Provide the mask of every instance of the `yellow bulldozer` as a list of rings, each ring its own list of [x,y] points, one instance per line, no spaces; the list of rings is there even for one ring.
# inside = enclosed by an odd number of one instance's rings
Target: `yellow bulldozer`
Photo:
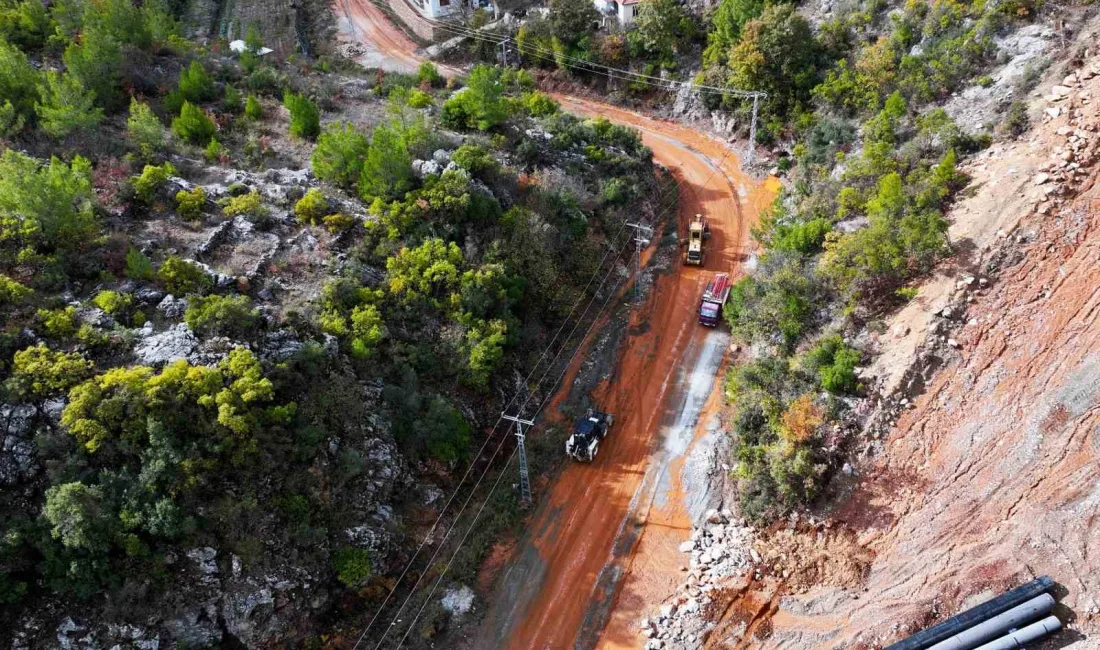
[[[685,251],[683,257],[683,264],[690,265],[702,266],[704,261],[704,243],[710,236],[710,229],[708,221],[700,214],[697,214],[694,219],[690,222],[688,232]]]

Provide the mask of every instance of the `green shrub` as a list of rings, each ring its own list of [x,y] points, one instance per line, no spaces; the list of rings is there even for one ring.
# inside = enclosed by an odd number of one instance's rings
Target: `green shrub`
[[[169,292],[177,296],[183,296],[191,294],[205,293],[211,288],[213,281],[203,269],[194,264],[176,256],[170,256],[162,264],[157,273],[158,278]]]
[[[323,222],[327,230],[331,233],[335,234],[347,231],[355,227],[359,221],[354,217],[343,212],[337,212],[323,217]]]
[[[464,144],[453,152],[451,159],[455,164],[476,176],[483,177],[499,170],[499,163],[483,148],[477,145]]]
[[[48,336],[55,339],[66,339],[73,336],[77,332],[78,323],[76,319],[76,312],[74,307],[70,306],[65,308],[50,310],[41,309],[37,311],[37,319]]]
[[[903,301],[908,302],[914,299],[919,293],[919,287],[902,287],[895,290],[894,294]]]
[[[446,81],[432,62],[428,61],[423,61],[418,68],[416,79],[416,84],[431,87],[442,87]]]
[[[858,391],[858,382],[854,371],[861,358],[860,353],[843,342],[840,336],[832,335],[824,338],[806,354],[806,362],[809,369],[817,372],[821,386],[825,390],[835,394],[852,394]]]
[[[186,69],[181,71],[178,84],[179,92],[185,101],[196,104],[212,100],[217,96],[217,91],[213,81],[201,63],[195,59]]]
[[[406,102],[409,107],[420,109],[430,107],[433,103],[432,96],[424,91],[417,89],[412,89],[408,94]]]
[[[365,550],[353,547],[343,547],[334,554],[333,562],[339,581],[348,587],[358,587],[364,584],[371,576],[372,568],[369,556]]]
[[[51,486],[47,491],[43,515],[51,527],[52,537],[59,540],[65,548],[101,553],[106,553],[110,546],[113,525],[110,508],[106,505],[107,498],[99,486],[90,486],[77,482]]]
[[[212,119],[200,108],[190,103],[185,101],[180,110],[180,115],[173,119],[171,127],[173,133],[183,141],[204,146],[213,138],[216,131],[216,126]]]
[[[125,258],[126,268],[125,274],[128,278],[136,280],[150,280],[156,275],[151,260],[135,247],[130,247]]]
[[[10,305],[20,303],[33,294],[33,290],[5,275],[0,272],[0,306]]]
[[[204,151],[204,158],[210,163],[215,163],[219,161],[224,157],[227,156],[227,151],[223,145],[215,138],[212,138],[205,148]]]
[[[522,100],[523,109],[533,117],[543,117],[555,114],[560,111],[560,105],[553,99],[543,93],[536,91],[525,93]]]
[[[414,186],[415,179],[411,165],[412,159],[405,141],[397,126],[383,124],[376,127],[372,135],[369,151],[363,163],[358,185],[359,194],[365,201],[377,197],[395,198],[403,195]]]
[[[315,104],[303,95],[286,92],[283,99],[283,103],[290,113],[290,124],[289,131],[292,136],[311,140],[317,137],[320,132],[319,112]]]
[[[243,108],[243,98],[240,92],[232,86],[227,84],[225,90],[222,102],[225,111],[235,115],[241,113]]]
[[[260,313],[252,307],[252,301],[246,296],[231,296],[212,295],[203,297],[195,297],[191,299],[185,314],[185,321],[193,331],[203,336],[220,335],[235,338],[248,338],[260,323]]]
[[[223,208],[223,213],[228,217],[242,216],[250,221],[257,222],[263,221],[268,215],[267,209],[263,206],[261,194],[257,190],[253,190],[247,194],[231,197],[225,204]]]
[[[1005,115],[1002,128],[1005,132],[1013,137],[1018,137],[1026,132],[1030,125],[1030,120],[1028,114],[1026,103],[1016,100],[1011,103]]]
[[[294,205],[294,212],[300,222],[310,225],[318,225],[329,212],[329,201],[319,189],[312,188]]]
[[[45,74],[44,81],[40,84],[39,93],[42,102],[34,104],[39,125],[49,136],[60,139],[74,132],[90,130],[99,124],[103,118],[103,110],[95,105],[95,94],[86,89],[80,80],[70,75],[50,71]]]
[[[25,399],[36,400],[52,395],[64,393],[90,376],[92,371],[92,363],[78,353],[65,353],[52,350],[43,343],[26,348],[14,354],[12,375],[8,383],[11,389]]]
[[[178,214],[183,218],[189,221],[196,221],[201,219],[207,200],[207,196],[205,190],[200,186],[196,186],[191,190],[181,190],[177,192],[176,197]]]
[[[66,70],[88,90],[94,93],[97,103],[108,112],[113,112],[125,106],[125,96],[122,91],[122,74],[124,59],[122,44],[103,29],[94,28],[82,30],[79,41],[74,41],[67,46],[62,57]]]
[[[54,27],[45,5],[34,0],[23,0],[19,2],[14,1],[6,3],[0,11],[0,39],[27,51],[40,49],[53,31]]]
[[[127,293],[121,293],[111,290],[101,290],[93,299],[93,303],[98,307],[113,317],[119,317],[128,312],[133,307],[133,297]]]
[[[145,165],[141,174],[133,179],[135,195],[138,199],[146,203],[152,202],[167,183],[169,178],[178,172],[171,163],[165,163],[159,166]]]
[[[349,122],[330,124],[319,138],[311,158],[313,172],[318,178],[346,188],[350,187],[358,181],[362,172],[363,162],[369,151],[369,143],[367,138],[356,130]]]
[[[94,194],[91,178],[91,163],[78,155],[68,165],[55,157],[47,165],[11,149],[7,149],[0,156],[0,257],[47,251],[51,254],[82,249],[94,240],[99,227],[93,210]]]
[[[277,97],[287,82],[286,78],[271,66],[264,65],[253,70],[249,75],[247,82],[248,88],[253,91],[259,93]]]
[[[139,102],[132,97],[127,122],[127,134],[137,148],[142,157],[149,159],[165,150],[166,146],[165,129],[148,104]]]
[[[258,99],[253,94],[249,94],[246,101],[245,108],[245,116],[252,121],[259,121],[263,116],[263,109]]]
[[[464,129],[489,130],[504,122],[509,116],[508,102],[502,95],[501,85],[499,81],[499,72],[496,68],[485,65],[477,65],[471,72],[467,80],[466,88],[456,93],[444,103],[441,118],[444,124],[452,128]]]

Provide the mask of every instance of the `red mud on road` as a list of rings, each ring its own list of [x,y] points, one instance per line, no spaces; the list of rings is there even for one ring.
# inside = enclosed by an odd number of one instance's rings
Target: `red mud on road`
[[[631,314],[630,332],[611,381],[593,392],[595,403],[616,414],[615,427],[594,464],[570,463],[546,494],[539,495],[541,506],[497,582],[476,648],[553,649],[573,647],[642,647],[636,621],[647,608],[655,608],[675,587],[682,558],[676,549],[691,527],[675,477],[663,507],[650,506],[657,478],[652,466],[663,421],[676,409],[683,376],[699,358],[712,331],[698,325],[696,310],[703,286],[718,271],[736,272],[746,251],[749,227],[775,194],[775,182],[762,183],[743,174],[725,146],[695,131],[590,101],[558,96],[564,110],[581,115],[600,115],[638,128],[657,161],[669,167],[681,184],[680,225],[696,213],[705,213],[713,225],[704,268],[675,266],[673,272],[658,276],[651,298]],[[678,476],[678,461],[669,468]]]

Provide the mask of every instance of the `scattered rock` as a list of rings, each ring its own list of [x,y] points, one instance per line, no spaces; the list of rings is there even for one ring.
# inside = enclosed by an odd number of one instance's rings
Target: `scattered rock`
[[[475,594],[469,586],[463,585],[457,588],[452,588],[447,590],[441,600],[441,604],[444,609],[454,616],[459,617],[463,616],[468,613],[473,609],[475,598]]]

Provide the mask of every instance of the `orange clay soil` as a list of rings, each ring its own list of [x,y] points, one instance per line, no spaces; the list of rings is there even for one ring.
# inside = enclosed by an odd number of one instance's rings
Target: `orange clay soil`
[[[615,425],[594,464],[570,463],[548,492],[539,495],[540,506],[497,583],[475,647],[519,649],[585,647],[642,647],[635,621],[657,606],[675,587],[683,559],[676,548],[692,525],[683,506],[678,474],[685,448],[669,453],[661,443],[662,424],[676,415],[693,367],[720,340],[703,401],[707,399],[726,346],[724,334],[697,324],[697,305],[705,284],[717,271],[737,272],[746,252],[749,228],[778,188],[773,178],[764,184],[745,175],[725,145],[696,131],[595,102],[556,95],[564,110],[580,115],[597,115],[638,128],[657,161],[670,168],[681,185],[679,216],[681,232],[690,217],[701,212],[710,219],[712,232],[703,269],[676,265],[672,273],[658,276],[650,300],[631,314],[630,331],[611,381],[593,392],[596,403],[616,415]],[[659,491],[668,496],[654,499]]]

